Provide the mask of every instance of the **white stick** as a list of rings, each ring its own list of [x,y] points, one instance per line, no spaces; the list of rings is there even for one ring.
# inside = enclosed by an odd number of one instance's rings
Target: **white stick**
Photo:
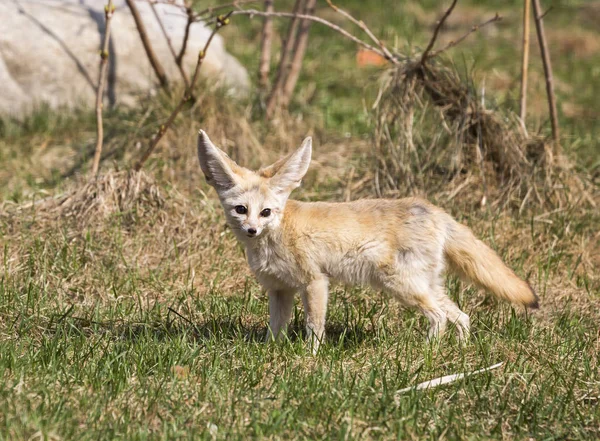
[[[438,386],[455,382],[460,380],[466,377],[489,371],[493,370],[503,365],[503,362],[501,362],[491,366],[470,372],[466,373],[454,374],[441,377],[435,379],[420,383],[416,386],[412,386],[398,390],[395,395],[405,394],[404,393],[414,390],[424,390],[433,388]]]

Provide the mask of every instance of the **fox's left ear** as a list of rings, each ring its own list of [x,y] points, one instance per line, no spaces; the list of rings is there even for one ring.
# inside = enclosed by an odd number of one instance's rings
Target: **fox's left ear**
[[[300,148],[286,158],[284,163],[279,166],[277,171],[270,180],[270,184],[271,188],[278,192],[289,193],[300,185],[302,179],[306,173],[310,164],[312,151],[312,137],[307,137],[303,142]]]

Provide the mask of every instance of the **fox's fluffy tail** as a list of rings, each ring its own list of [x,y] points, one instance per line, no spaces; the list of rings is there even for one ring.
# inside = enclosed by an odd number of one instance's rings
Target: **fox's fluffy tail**
[[[518,277],[511,269],[507,267],[496,253],[484,243],[476,238],[469,228],[453,220],[448,232],[448,237],[445,243],[445,252],[451,267],[460,275],[467,278],[482,288],[489,290],[498,297],[509,301],[513,303],[523,305],[535,309],[539,307],[538,297],[529,284]]]

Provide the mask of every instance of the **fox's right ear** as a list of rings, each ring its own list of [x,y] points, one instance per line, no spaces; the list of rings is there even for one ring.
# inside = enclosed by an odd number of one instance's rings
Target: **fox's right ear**
[[[207,182],[217,190],[227,190],[237,185],[238,183],[234,170],[238,167],[236,163],[227,156],[227,154],[214,145],[204,131],[200,129],[197,144],[198,156],[201,168],[206,178]]]

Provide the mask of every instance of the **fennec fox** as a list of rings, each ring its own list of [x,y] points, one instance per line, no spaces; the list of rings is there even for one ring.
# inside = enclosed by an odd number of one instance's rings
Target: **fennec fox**
[[[455,272],[505,300],[532,308],[538,307],[538,298],[529,285],[504,264],[496,253],[440,208],[418,198],[360,200],[346,203],[302,202],[287,199],[298,186],[310,166],[312,138],[306,138],[299,149],[269,166],[255,172],[238,165],[212,143],[206,133],[200,130],[198,141],[198,154],[201,167],[208,183],[215,188],[225,212],[228,225],[246,248],[249,266],[261,285],[268,291],[270,316],[268,339],[276,339],[285,328],[291,318],[294,294],[300,292],[305,311],[307,332],[315,353],[324,335],[329,281],[366,285],[389,292],[407,306],[420,310],[430,322],[429,339],[441,335],[449,321],[455,324],[460,338],[464,339],[469,333],[469,319],[447,295],[444,288],[443,273],[447,265]]]

